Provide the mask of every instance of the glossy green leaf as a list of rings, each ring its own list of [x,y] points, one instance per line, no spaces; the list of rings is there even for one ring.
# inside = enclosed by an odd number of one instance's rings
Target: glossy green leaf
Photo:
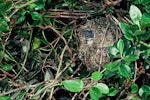
[[[110,55],[111,55],[115,57],[119,52],[119,51],[116,47],[112,46],[108,47],[109,56]]]
[[[128,55],[124,57],[124,61],[128,62],[129,63],[130,63],[139,59],[139,55]]]
[[[150,1],[148,0],[134,0],[135,5],[136,4],[140,4],[145,5],[149,3],[150,3]]]
[[[41,40],[40,39],[35,37],[34,40],[33,45],[32,49],[33,47],[33,50],[37,49],[37,47],[38,49],[41,43]]]
[[[26,16],[24,15],[28,12],[24,9],[21,9],[20,15],[22,16]]]
[[[127,52],[127,50],[131,48],[132,46],[132,42],[131,42],[123,37],[124,45],[124,52]],[[124,53],[124,54],[125,54],[126,53]]]
[[[42,1],[40,0],[34,4],[36,4],[35,10],[38,10],[44,8],[45,4],[44,2],[40,2]]]
[[[117,47],[121,55],[123,54],[124,47],[124,43],[122,39],[120,39],[117,43]]]
[[[121,64],[120,68],[119,66],[119,72],[122,76],[126,78],[130,78],[131,76],[131,70],[129,66],[124,64]]]
[[[9,27],[7,23],[4,19],[0,18],[0,32],[5,32],[9,31]]]
[[[37,6],[35,3],[31,3],[33,4],[28,5],[30,10],[34,10]]]
[[[137,92],[138,90],[138,85],[134,83],[134,84],[131,85],[131,93],[133,94]]]
[[[21,23],[25,20],[25,16],[23,16],[19,17],[19,18],[16,23],[16,24],[20,24]]]
[[[150,3],[150,0],[135,0],[134,3],[136,4],[140,4],[145,5],[149,3]]]
[[[150,56],[150,49],[149,49],[146,51],[148,56]]]
[[[141,100],[141,98],[137,97],[131,96],[129,100]]]
[[[148,4],[149,2],[150,4],[150,0],[141,0],[141,4],[144,5]]]
[[[4,64],[0,64],[0,66],[3,70],[7,71],[11,71],[13,68],[13,66],[9,64],[5,63]]]
[[[146,31],[144,30],[138,30],[133,33],[135,34],[133,35],[138,36],[146,34]]]
[[[150,87],[146,85],[143,85],[139,90],[139,95],[143,98],[150,96]]]
[[[130,17],[134,24],[138,25],[140,29],[140,22],[139,21],[141,20],[142,14],[139,8],[134,5],[131,5],[130,8],[129,13]]]
[[[109,93],[109,89],[107,85],[103,83],[99,83],[94,87],[97,87],[100,91],[102,94],[108,94]]]
[[[137,4],[141,4],[141,0],[134,0],[134,3]]]
[[[123,35],[125,36],[124,37],[128,40],[133,41],[134,40],[132,35],[127,33]]]
[[[111,71],[119,70],[117,69],[120,67],[121,63],[120,61],[115,61],[111,63],[109,63],[104,65],[104,67]]]
[[[0,10],[1,8],[0,13],[0,14],[4,15],[8,9],[12,6],[12,1],[7,2],[1,3],[0,4]]]
[[[82,80],[66,80],[62,82],[62,86],[63,84],[64,86],[68,91],[75,92],[80,92],[83,88],[84,84]]]
[[[10,100],[12,99],[8,96],[0,96],[0,100]]]
[[[125,49],[125,55],[123,56],[134,55],[135,54],[135,50],[133,46],[130,46],[127,50],[125,47],[126,51]],[[125,45],[127,45],[126,43]]]
[[[92,73],[91,79],[95,81],[97,81],[101,79],[102,78],[102,74],[103,73],[99,72],[96,71]]]
[[[104,75],[103,73],[104,77],[110,77],[115,74],[117,74],[117,69],[116,71],[106,70],[105,69]]]
[[[31,16],[33,20],[41,20],[42,19],[41,15],[37,12],[33,12],[32,14],[31,12]]]
[[[143,42],[147,40],[150,39],[150,34],[149,36],[150,31],[146,31],[144,34],[137,36],[136,35],[136,40],[139,41],[143,41]],[[144,45],[149,47],[148,45],[150,44],[144,43],[143,43]],[[146,44],[147,45],[145,45],[145,44]]]
[[[150,27],[150,14],[147,13],[143,13],[141,20],[141,26],[144,27]]]
[[[90,89],[90,93],[89,93],[92,100],[99,100],[99,99],[102,95],[102,94],[98,88],[97,87],[93,87]]]
[[[119,22],[119,26],[121,29],[121,30],[124,34],[131,33],[130,26],[130,25],[123,22]]]
[[[120,91],[112,88],[111,88],[110,88],[108,96],[114,96]]]

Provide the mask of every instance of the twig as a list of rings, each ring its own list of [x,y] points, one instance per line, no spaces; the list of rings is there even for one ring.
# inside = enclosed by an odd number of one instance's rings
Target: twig
[[[5,52],[4,54],[5,51],[6,45],[6,44],[11,34],[11,30],[9,33],[8,31],[8,35],[4,42],[2,53],[4,57]],[[3,58],[3,56],[0,60],[0,64],[2,62]],[[1,23],[0,25],[1,27]]]
[[[27,49],[24,60],[22,66],[20,70],[16,76],[17,77],[18,77],[20,73],[21,73],[23,69],[27,72],[29,71],[25,68],[25,65],[28,57],[28,55],[30,48],[30,44],[32,40],[32,33],[33,29],[32,31],[31,27],[29,27],[31,32],[30,31],[30,35],[29,42],[27,42]],[[28,24],[29,26],[31,25],[29,24]]]
[[[77,94],[76,92],[71,100],[74,100],[77,95]]]
[[[8,16],[8,20],[9,19],[20,10],[20,9],[25,7],[31,4],[32,3],[36,2],[38,0],[33,0],[31,1],[30,1],[20,6],[16,6],[16,9]]]
[[[87,95],[88,97],[89,92],[89,90],[85,95],[83,99],[84,100],[86,100]]]
[[[57,18],[72,18],[76,19],[81,18],[85,18],[89,17],[91,13],[94,13],[94,10],[89,11],[75,10],[71,11],[73,10],[69,11],[71,10],[56,9],[51,9],[47,12],[51,14],[52,15],[48,15],[44,17]]]
[[[60,70],[62,65],[63,57],[64,54],[67,48],[67,46],[66,44],[60,56],[60,60],[56,74],[54,81],[51,83],[54,84],[57,79],[58,79]],[[54,89],[53,87],[51,90],[51,93],[49,99],[51,100],[52,98],[53,93]]]
[[[137,69],[138,71],[137,65],[137,61],[135,61],[135,72],[134,76],[133,83],[136,81],[137,75]]]
[[[105,37],[107,33],[107,30],[110,24],[111,23],[108,23],[104,31],[103,30],[103,35],[101,45],[101,50],[100,54],[101,52],[100,59],[100,63],[99,61],[100,65],[101,65],[102,65],[102,61],[103,57],[102,59],[103,51],[102,53],[103,49],[104,48],[102,48],[104,43]],[[101,66],[100,66],[99,67],[98,71],[102,70],[101,69]]]
[[[52,49],[46,56],[43,62],[42,67],[42,72],[44,72],[43,69],[45,65],[47,59],[51,54],[54,49],[55,49],[56,45],[59,41],[60,38],[58,39],[57,40],[54,45],[54,46],[51,44]]]
[[[31,85],[27,85],[14,89],[7,92],[4,92],[0,94],[0,96],[4,96],[12,93],[17,91],[22,90],[26,88],[31,88],[36,87],[44,83],[45,82],[40,82],[42,83],[39,83]]]
[[[1,93],[0,96],[4,96],[12,93],[17,91],[25,89],[27,86],[24,86],[20,87],[16,89],[11,90],[7,92]]]
[[[69,40],[68,39],[68,43],[65,38],[55,30],[56,34],[62,38],[65,44],[65,46],[60,56],[60,59],[58,67],[55,78],[53,82],[53,85],[58,78],[63,72],[64,71],[66,70],[64,70],[60,72],[63,60],[64,55],[67,48],[68,48],[69,51],[69,47],[68,44],[70,41],[72,37],[72,33]],[[54,89],[54,86],[51,90],[51,92],[49,98],[51,100],[52,98],[53,93]],[[65,68],[66,69],[68,66],[65,67]],[[72,55],[71,54],[71,56],[72,56]]]
[[[122,90],[116,100],[120,100],[120,98],[122,95],[123,94],[127,91],[126,90],[125,88],[124,90]]]
[[[40,28],[44,30],[48,29],[48,28],[53,30],[64,42],[64,43],[67,47],[68,51],[69,51],[71,60],[75,60],[72,58],[72,54],[71,49],[70,49],[66,40],[63,36],[63,35],[60,34],[56,29],[49,25],[50,26],[44,26],[46,27],[42,26],[37,26]]]

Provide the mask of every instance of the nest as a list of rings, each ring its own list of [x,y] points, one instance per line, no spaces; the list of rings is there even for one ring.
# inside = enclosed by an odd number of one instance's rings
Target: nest
[[[107,63],[111,61],[110,60],[107,49],[108,47],[113,45],[118,39],[120,36],[118,35],[118,31],[119,31],[118,27],[110,18],[110,17],[107,18],[103,17],[99,17],[101,18],[96,18],[91,20],[87,20],[87,22],[78,29],[79,31],[78,33],[80,41],[79,53],[79,57],[82,61],[87,67],[90,70],[95,70],[93,71],[100,70],[101,70],[102,66]]]

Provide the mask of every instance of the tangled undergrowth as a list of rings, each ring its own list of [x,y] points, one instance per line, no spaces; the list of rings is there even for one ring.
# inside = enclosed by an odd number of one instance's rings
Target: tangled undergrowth
[[[0,7],[1,8],[0,15],[0,100],[90,100],[88,99],[97,100],[139,100],[150,100],[150,23],[150,0],[17,0],[0,0]],[[107,18],[107,22],[105,28],[102,28],[106,21],[105,20],[97,22],[102,30],[91,27],[81,31],[85,37],[81,38],[79,34],[80,28],[87,23],[87,21],[96,20],[94,19]],[[82,39],[85,39],[85,48],[87,43],[91,46],[84,50],[89,50],[88,54],[84,52],[84,62],[80,57],[80,51],[82,43]],[[106,45],[107,40],[112,38],[116,42],[105,46],[105,51],[101,46],[101,42]],[[103,54],[110,58],[105,64],[101,64],[104,58]],[[111,28],[109,24],[111,20],[115,27]],[[114,34],[108,38],[104,38],[109,36],[108,32]],[[94,67],[93,62],[96,64],[97,68]],[[95,60],[90,59],[96,57],[98,58]],[[97,35],[93,34],[98,30]],[[94,45],[95,42],[96,46],[92,46],[90,45]],[[102,35],[103,37],[99,39]],[[100,43],[99,47],[98,43]]]

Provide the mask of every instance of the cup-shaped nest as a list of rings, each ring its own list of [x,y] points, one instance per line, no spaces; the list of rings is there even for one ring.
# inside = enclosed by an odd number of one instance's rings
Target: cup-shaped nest
[[[117,26],[111,19],[110,21],[110,17],[108,18],[100,17],[102,18],[97,18],[90,20],[86,20],[88,21],[77,30],[79,30],[78,34],[80,42],[79,53],[79,57],[82,61],[87,67],[89,70],[93,70],[95,71],[102,68],[104,64],[110,62],[110,60],[107,49],[110,45],[111,47],[119,37],[118,36],[118,31],[119,31]]]

